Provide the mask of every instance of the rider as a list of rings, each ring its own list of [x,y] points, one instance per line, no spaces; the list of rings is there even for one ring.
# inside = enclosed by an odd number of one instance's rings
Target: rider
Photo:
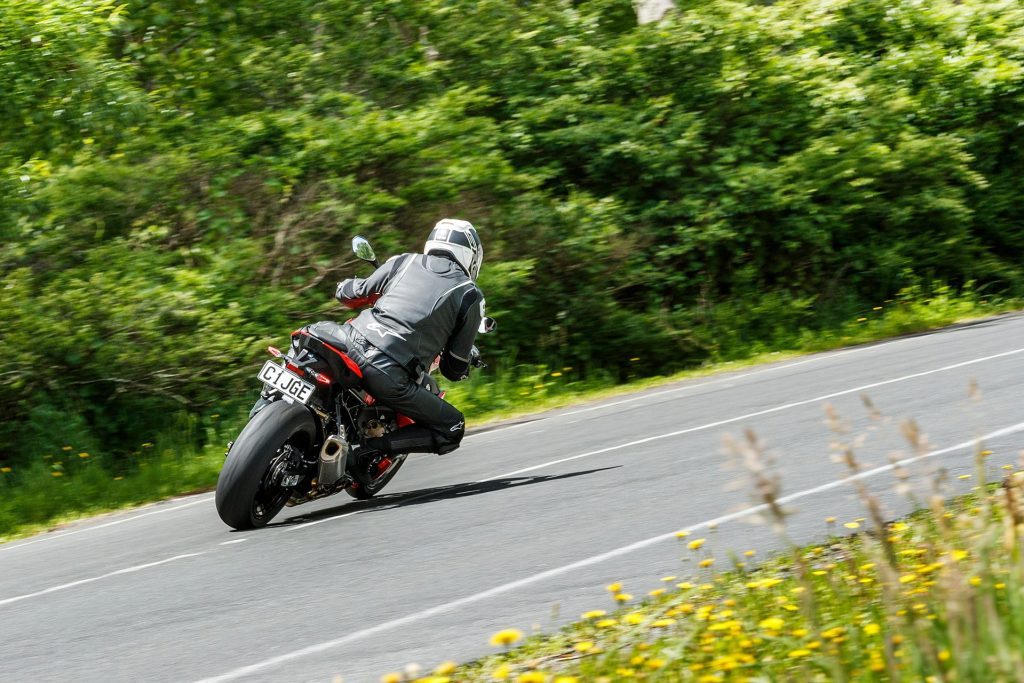
[[[369,277],[349,279],[338,284],[335,297],[351,309],[371,305],[348,323],[349,354],[363,371],[363,386],[375,399],[415,421],[384,436],[364,439],[364,448],[391,454],[415,452],[448,453],[458,448],[465,432],[464,414],[418,382],[440,354],[440,372],[451,381],[465,380],[477,352],[473,343],[483,316],[484,297],[475,283],[483,260],[483,249],[475,227],[467,221],[445,218],[435,225],[421,254],[409,253],[392,257]]]

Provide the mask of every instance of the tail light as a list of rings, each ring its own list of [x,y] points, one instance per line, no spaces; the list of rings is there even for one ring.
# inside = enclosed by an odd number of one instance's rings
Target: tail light
[[[331,384],[332,381],[330,377],[322,373],[317,372],[313,372],[314,377],[317,382],[321,384],[327,385]]]
[[[267,351],[273,356],[277,358],[282,357],[282,352],[278,349],[272,346],[268,346]]]

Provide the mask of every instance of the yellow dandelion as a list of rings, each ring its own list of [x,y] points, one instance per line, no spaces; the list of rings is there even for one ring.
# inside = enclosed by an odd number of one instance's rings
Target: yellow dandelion
[[[790,652],[789,655],[790,658],[801,658],[809,656],[813,653],[807,649],[798,649]]]
[[[619,677],[626,678],[631,678],[635,676],[635,672],[633,669],[622,667],[616,668],[616,673]]]
[[[457,663],[453,661],[445,661],[436,668],[434,672],[436,676],[448,676],[454,672],[457,667]]]
[[[58,478],[63,476],[63,473],[59,471],[54,471],[50,473],[52,477]]]
[[[618,602],[623,603],[627,602],[633,598],[633,594],[623,593],[617,593],[612,597]]]
[[[491,672],[491,677],[496,680],[506,680],[509,676],[511,672],[511,668],[509,664],[503,663]]]
[[[633,656],[630,660],[630,664],[634,666],[638,666],[642,664],[647,658],[647,656],[643,654],[639,654]]]
[[[493,646],[508,646],[513,644],[522,639],[523,633],[516,629],[505,629],[492,635],[489,642]]]
[[[68,445],[66,445],[62,447],[62,451],[67,452],[73,450],[73,447]]]
[[[676,620],[669,618],[664,618],[653,621],[651,625],[652,628],[662,628],[670,626],[676,623]]]
[[[578,642],[574,645],[574,649],[579,652],[584,653],[593,650],[595,646],[594,642],[590,641],[582,641]]]
[[[802,638],[808,634],[807,629],[800,628],[799,629],[795,629],[790,633],[795,637]]]
[[[572,676],[560,676],[554,679],[554,683],[579,683],[579,678]]]
[[[641,613],[637,612],[633,612],[624,616],[623,619],[627,624],[634,625],[638,625],[643,623],[647,618]]]
[[[83,459],[86,459],[90,457],[90,454],[87,452],[80,452],[77,456]]]
[[[401,673],[397,672],[391,672],[380,677],[380,683],[401,683],[404,677]]]
[[[517,683],[545,683],[548,678],[546,674],[536,671],[531,672],[526,672],[520,675],[516,678]]]
[[[693,540],[688,543],[688,548],[692,550],[697,550],[701,548],[705,543],[706,539],[702,538]]]
[[[976,587],[981,585],[982,581],[980,577],[974,576],[969,578],[969,582],[972,586]]]
[[[601,617],[606,615],[606,612],[603,610],[592,610],[587,612],[586,612],[581,615],[583,619],[593,619]]]
[[[952,657],[949,651],[943,648],[938,654],[938,658],[942,663],[947,661]]]
[[[676,584],[676,587],[682,590],[689,590],[694,588],[694,584],[687,582],[683,582]]]
[[[747,557],[752,557],[756,555],[756,551],[754,550],[748,550],[743,553]]]
[[[712,566],[715,562],[714,558],[705,558],[698,563],[701,568],[706,568]]]
[[[1005,587],[1005,583],[997,583],[993,586],[998,590],[1003,590]]]
[[[691,532],[687,530],[681,530],[676,532],[676,534],[675,534],[677,538],[685,538],[691,535]]]
[[[6,467],[0,467],[0,472],[4,473],[8,473],[12,472],[12,468],[10,467],[4,466]]]
[[[834,524],[836,521],[836,517],[832,516],[830,516],[825,518],[825,522],[829,524]]]
[[[660,588],[649,591],[648,595],[652,597],[656,597],[664,593],[666,589],[662,588]]]
[[[864,633],[868,635],[875,635],[880,632],[881,628],[877,623],[869,623],[863,626]]]
[[[856,529],[860,528],[860,524],[857,522],[848,522],[843,524],[843,526],[849,529]]]
[[[671,575],[673,576],[666,576],[661,578],[660,581],[668,583],[676,580],[677,576]]]
[[[595,625],[599,628],[609,628],[618,624],[617,620],[612,618],[598,620]]]
[[[766,630],[778,631],[783,628],[785,624],[784,620],[778,617],[769,617],[759,622],[759,627]]]
[[[416,683],[450,683],[452,678],[445,676],[431,675],[433,676],[429,676],[416,679]]]
[[[614,583],[610,584],[605,587],[608,591],[613,593],[617,593],[622,589],[622,585],[619,581]]]
[[[646,662],[645,666],[652,669],[659,669],[664,667],[667,665],[667,661],[663,659],[657,658],[653,658]]]
[[[898,581],[902,584],[906,584],[914,582],[918,578],[916,574],[912,573],[908,573],[900,576]]]

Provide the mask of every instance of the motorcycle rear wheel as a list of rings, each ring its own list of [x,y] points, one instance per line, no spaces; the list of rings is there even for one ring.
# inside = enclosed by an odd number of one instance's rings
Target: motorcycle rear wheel
[[[270,474],[278,459],[285,455],[287,445],[305,452],[313,445],[316,437],[316,424],[312,415],[304,406],[277,400],[263,408],[248,422],[232,445],[218,479],[215,500],[219,516],[228,525],[239,531],[263,527],[280,512],[291,496],[291,491],[270,480]]]

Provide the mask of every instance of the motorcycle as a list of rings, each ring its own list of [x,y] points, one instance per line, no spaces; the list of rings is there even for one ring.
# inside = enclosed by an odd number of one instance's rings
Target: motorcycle
[[[378,402],[361,387],[361,369],[347,354],[347,336],[341,325],[327,320],[302,327],[292,333],[287,353],[272,346],[267,349],[274,358],[265,362],[257,377],[264,384],[259,399],[250,413],[248,422],[228,448],[216,488],[215,502],[219,516],[227,525],[239,530],[263,527],[285,507],[302,504],[344,491],[360,501],[375,496],[395,477],[408,454],[376,454],[360,464],[349,458],[351,447],[366,438],[380,437],[413,421]],[[353,251],[358,258],[380,267],[373,249],[366,239],[358,236],[353,239]],[[436,361],[429,372],[423,372],[418,382],[443,398],[444,394],[430,374],[437,369]],[[479,330],[482,334],[493,331],[497,323],[485,316]],[[486,367],[476,353],[473,365]]]

